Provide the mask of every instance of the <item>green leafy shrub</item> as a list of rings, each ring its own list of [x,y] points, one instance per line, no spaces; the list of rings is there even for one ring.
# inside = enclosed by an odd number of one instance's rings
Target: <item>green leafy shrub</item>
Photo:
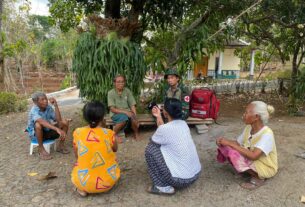
[[[42,45],[41,52],[42,57],[45,64],[47,64],[47,66],[53,66],[55,62],[55,61],[62,60],[64,57],[65,48],[64,41],[60,39],[49,39],[45,41],[44,41]]]
[[[100,100],[105,103],[107,103],[107,94],[109,90],[113,88],[113,78],[119,74],[123,74],[126,78],[127,87],[132,91],[136,99],[139,95],[144,84],[143,80],[145,76],[147,69],[143,58],[143,54],[140,45],[129,41],[125,39],[117,39],[113,33],[105,39],[99,39],[93,34],[86,32],[81,35],[74,52],[72,71],[76,73],[77,77],[76,78],[77,85],[80,90],[81,97],[84,97],[89,100]]]
[[[71,87],[71,83],[72,79],[70,74],[68,74],[68,76],[67,74],[61,84],[60,88],[61,90],[65,89],[69,87]]]
[[[305,67],[303,67],[299,72],[299,76],[298,74],[296,85],[294,89],[294,94],[295,92],[296,98],[297,98],[303,101],[304,101],[305,95]]]
[[[28,104],[26,100],[22,99],[19,97],[14,93],[4,92],[0,92],[0,114],[3,114],[11,112],[18,112],[25,111],[27,108],[27,104]]]
[[[292,93],[290,97],[289,106],[289,110],[290,114],[294,114],[304,105],[305,101],[305,67],[303,67],[303,68],[299,70],[299,72],[298,76],[296,80],[296,84],[292,88]]]

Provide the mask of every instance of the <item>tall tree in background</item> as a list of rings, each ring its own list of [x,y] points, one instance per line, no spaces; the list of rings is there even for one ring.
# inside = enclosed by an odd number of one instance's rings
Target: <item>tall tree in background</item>
[[[200,1],[194,0],[172,0],[166,1],[148,0],[92,0],[88,1],[82,0],[50,0],[50,12],[54,22],[58,23],[62,30],[77,26],[85,16],[89,17],[86,21],[89,26],[85,31],[90,31],[93,36],[87,35],[80,39],[79,49],[76,49],[75,63],[74,67],[78,74],[82,74],[78,79],[78,85],[83,96],[91,98],[101,98],[106,96],[106,92],[111,86],[111,78],[118,72],[122,72],[127,75],[128,83],[132,84],[136,87],[131,86],[134,92],[138,94],[145,72],[145,65],[143,65],[143,55],[134,50],[137,55],[128,56],[132,53],[127,51],[126,43],[135,48],[135,43],[139,49],[141,43],[145,43],[150,44],[151,50],[154,52],[159,50],[145,33],[146,30],[151,34],[157,31],[161,33],[170,32],[171,45],[167,44],[169,47],[169,52],[165,56],[163,67],[178,67],[179,71],[184,74],[191,61],[202,57],[203,52],[202,48],[209,48],[209,52],[221,47],[224,40],[227,36],[227,33],[222,33],[214,38],[208,38],[219,29],[220,23],[225,22],[228,18],[237,14],[249,5],[256,1],[252,0],[222,0],[216,1],[204,0]],[[107,41],[113,41],[109,45],[96,50],[93,48],[100,48],[100,45],[108,44]],[[103,77],[106,73],[111,75],[105,80],[99,77]],[[92,44],[98,41],[97,45]],[[107,53],[102,55],[102,51]],[[114,49],[109,49],[113,47],[117,47]],[[115,51],[113,54],[109,51]],[[127,55],[128,58],[122,58]],[[150,64],[154,65],[155,61]],[[84,57],[88,57],[85,61]]]
[[[2,79],[1,90],[12,91],[22,93],[28,93],[27,83],[23,80],[27,78],[28,72],[36,71],[40,72],[46,69],[55,71],[54,70],[67,72],[71,70],[72,61],[71,61],[73,52],[78,35],[75,31],[70,31],[64,34],[57,28],[48,23],[48,17],[44,16],[32,15],[29,14],[31,7],[30,1],[11,0],[13,1],[5,1],[2,12],[1,33],[1,56],[4,61],[1,73],[0,74]],[[17,7],[16,2],[22,2]],[[41,85],[36,87],[42,87],[42,83]]]
[[[2,31],[2,24],[3,8],[4,0],[0,0],[0,36],[1,34],[0,39],[0,85],[4,83],[4,61],[3,48]]]
[[[293,90],[297,88],[298,81],[298,76],[301,74],[299,69],[305,55],[305,1],[301,0],[264,0],[250,13],[248,13],[241,18],[242,20],[239,25],[238,31],[241,36],[245,36],[255,41],[257,45],[262,45],[274,47],[281,59],[283,63],[290,61],[292,62],[291,75],[291,86],[292,90],[291,97],[291,104],[295,107],[295,99]]]

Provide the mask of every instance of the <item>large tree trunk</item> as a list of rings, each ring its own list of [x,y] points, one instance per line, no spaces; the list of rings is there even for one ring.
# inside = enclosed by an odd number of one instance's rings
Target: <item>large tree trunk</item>
[[[139,18],[139,15],[143,13],[143,8],[146,1],[147,0],[138,0],[140,1],[133,2],[132,5],[131,9],[128,16],[130,21],[133,22],[138,22]]]
[[[1,39],[0,42],[0,84],[1,86],[4,82],[4,57],[2,51],[3,53],[3,47]],[[2,31],[2,16],[3,6],[4,0],[0,0],[0,34]]]
[[[297,44],[295,50],[293,54],[292,65],[291,81],[291,87],[294,88],[296,84],[297,74],[298,76],[298,65],[297,60],[299,53],[299,48],[300,50],[299,44]]]
[[[134,1],[132,2],[132,6],[129,12],[128,17],[129,21],[134,24],[138,24],[139,22],[139,17],[143,12],[144,5],[146,2],[146,0],[137,0],[139,1]],[[131,41],[140,44],[142,39],[143,39],[144,32],[145,28],[144,29],[145,25],[141,25],[135,32],[134,31],[131,37]]]
[[[296,47],[293,54],[292,65],[291,81],[291,85],[290,89],[292,92],[289,96],[290,101],[289,106],[290,110],[289,108],[290,113],[295,113],[297,111],[296,100],[297,98],[295,93],[294,92],[297,82],[298,68],[297,59],[299,52],[300,47],[298,46],[300,45],[299,42],[296,46]]]
[[[110,18],[117,19],[121,18],[120,12],[121,4],[121,0],[106,0],[105,7],[105,18]]]

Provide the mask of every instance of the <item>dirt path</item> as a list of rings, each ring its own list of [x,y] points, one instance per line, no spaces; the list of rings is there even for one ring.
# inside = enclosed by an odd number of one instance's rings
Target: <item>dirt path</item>
[[[229,165],[218,164],[215,160],[215,138],[220,135],[234,137],[242,131],[243,125],[240,118],[242,114],[242,108],[248,100],[247,98],[233,99],[227,97],[222,100],[221,116],[219,120],[220,125],[212,125],[208,134],[198,135],[192,127],[192,134],[198,150],[203,169],[201,176],[191,187],[178,192],[172,197],[157,196],[146,193],[146,189],[150,184],[150,180],[147,174],[144,158],[144,149],[155,128],[142,128],[142,141],[138,142],[130,140],[119,146],[118,158],[122,171],[122,176],[119,186],[108,194],[93,195],[86,198],[80,198],[73,190],[73,186],[70,180],[70,175],[74,160],[73,154],[63,155],[53,152],[54,159],[49,161],[40,161],[36,152],[33,156],[29,156],[29,141],[23,131],[26,125],[27,113],[10,114],[5,116],[0,116],[0,161],[0,206],[95,206],[99,205],[112,206],[182,206],[217,206],[221,207],[240,206],[286,206],[290,207],[303,206],[300,202],[300,196],[305,194],[305,159],[295,158],[294,154],[303,150],[299,147],[305,147],[305,117],[290,117],[283,114],[281,107],[275,106],[280,113],[271,120],[269,125],[275,132],[280,167],[278,175],[268,181],[266,185],[254,191],[246,191],[238,186],[243,181],[237,178]],[[62,107],[63,115],[73,119],[71,130],[82,125],[80,119],[80,108],[76,106]],[[47,181],[38,181],[37,177],[50,171],[56,171],[58,178]],[[38,172],[37,176],[27,176],[31,172]],[[72,152],[71,138],[68,145]]]

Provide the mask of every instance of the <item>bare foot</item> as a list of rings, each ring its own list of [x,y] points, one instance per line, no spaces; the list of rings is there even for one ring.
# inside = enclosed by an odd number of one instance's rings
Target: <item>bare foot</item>
[[[87,192],[81,190],[77,188],[76,187],[76,192],[82,197],[86,197],[88,195]]]
[[[118,144],[119,143],[120,144],[124,142],[122,137],[121,137],[117,135],[116,134],[115,138]]]
[[[57,148],[56,151],[61,153],[64,154],[69,154],[70,153],[68,149],[65,147],[64,142],[65,141],[60,140]]]
[[[142,139],[140,138],[138,133],[136,133],[134,134],[134,138],[136,141],[140,141]]]
[[[44,148],[43,149],[39,149],[38,153],[40,158],[40,159],[45,160],[50,160],[54,158],[50,155],[50,154],[46,152]]]

